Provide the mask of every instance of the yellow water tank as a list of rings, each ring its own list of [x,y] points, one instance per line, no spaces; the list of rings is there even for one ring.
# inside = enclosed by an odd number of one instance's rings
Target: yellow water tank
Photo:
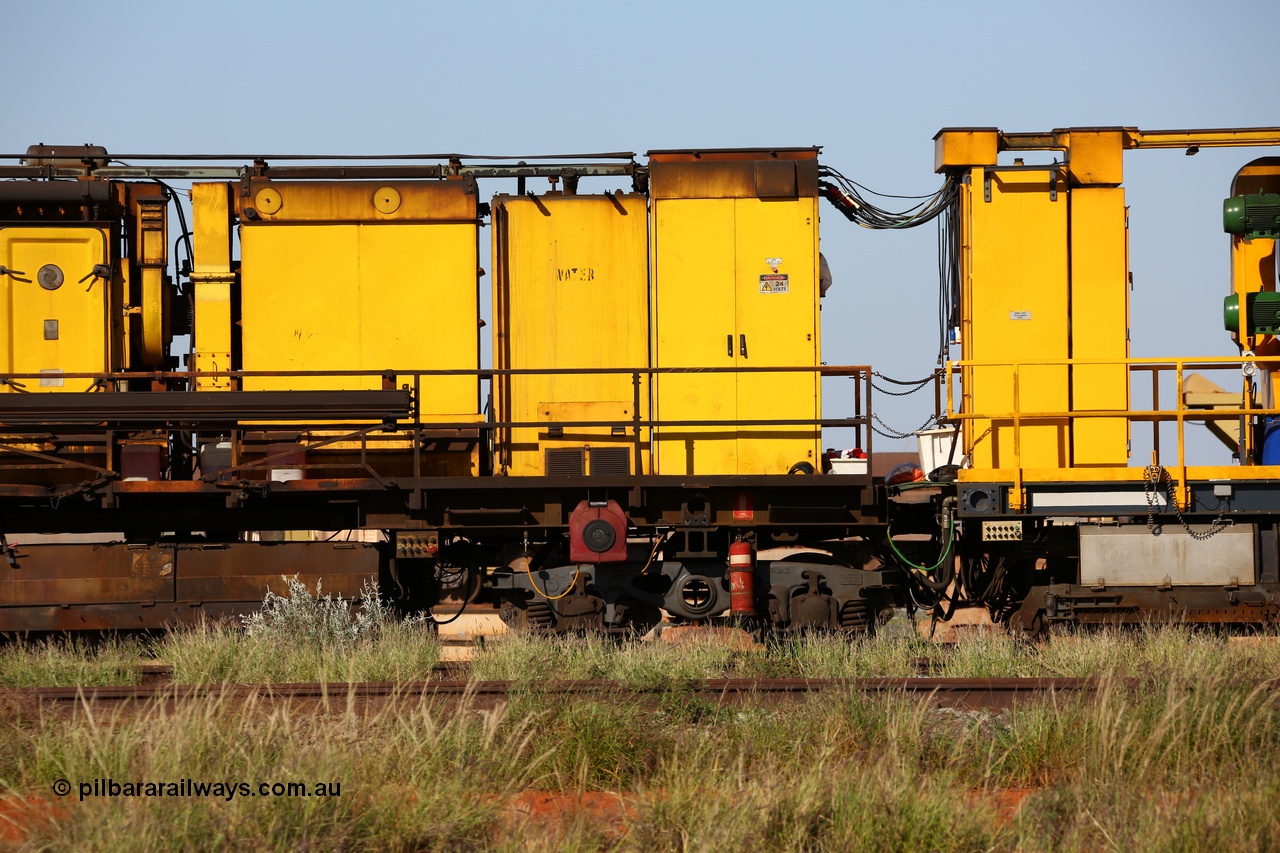
[[[642,195],[612,193],[605,195],[498,196],[493,200],[494,312],[494,358],[497,369],[538,370],[571,368],[636,370],[648,367],[647,246],[647,201]],[[640,374],[639,400],[632,373],[500,374],[495,381],[495,410],[499,421],[540,424],[503,430],[499,433],[497,467],[512,475],[610,476],[644,472],[648,465],[648,430],[640,427],[638,465],[635,415],[648,420],[648,377]],[[597,426],[573,426],[587,421]]]

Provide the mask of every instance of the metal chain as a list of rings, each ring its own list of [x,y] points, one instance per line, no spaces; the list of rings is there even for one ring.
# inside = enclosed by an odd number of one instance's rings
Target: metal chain
[[[904,391],[890,391],[872,382],[872,386],[876,392],[889,396],[898,397],[904,397],[912,395],[923,389],[933,380],[934,376],[929,376],[917,381],[911,382],[896,380],[883,374],[878,371],[873,371],[873,375],[893,384],[904,386],[914,386],[910,390]]]
[[[1161,465],[1149,465],[1144,470],[1144,493],[1148,507],[1148,528],[1154,537],[1162,534],[1162,526],[1155,522],[1155,503],[1156,489],[1163,480],[1165,484],[1166,498],[1178,522],[1194,541],[1206,541],[1231,525],[1225,521],[1225,510],[1220,511],[1207,530],[1198,532],[1193,530],[1185,519],[1176,499],[1173,480]]]
[[[1144,471],[1144,494],[1148,507],[1148,519],[1147,524],[1150,534],[1158,537],[1162,532],[1162,526],[1156,524],[1155,517],[1155,496],[1154,485],[1158,480],[1163,469],[1155,465],[1150,465]]]
[[[902,392],[891,391],[883,388],[873,383],[872,387],[877,393],[895,397],[906,397],[914,394],[928,386],[923,385],[917,386],[911,390]]]
[[[917,430],[908,432],[898,432],[883,421],[879,416],[872,414],[872,419],[881,426],[883,430],[878,428],[873,425],[872,428],[875,433],[883,437],[893,439],[906,439],[915,437],[916,433],[925,429],[937,421],[934,417],[929,417]]]

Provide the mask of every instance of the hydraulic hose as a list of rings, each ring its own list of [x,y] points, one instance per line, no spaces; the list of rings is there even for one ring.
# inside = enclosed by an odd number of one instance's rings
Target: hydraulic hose
[[[925,588],[935,591],[945,591],[955,579],[953,552],[955,530],[954,505],[949,498],[943,505],[943,513],[947,532],[940,556],[934,564],[929,566],[918,565],[906,557],[894,544],[890,526],[885,530],[890,548],[895,558],[906,568],[911,571],[912,580]],[[928,576],[935,572],[939,573],[933,579]]]

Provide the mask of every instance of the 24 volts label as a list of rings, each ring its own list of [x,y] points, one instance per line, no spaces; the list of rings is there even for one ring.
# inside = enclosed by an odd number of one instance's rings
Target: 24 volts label
[[[787,293],[789,290],[789,279],[787,274],[761,274],[760,278],[759,293]]]

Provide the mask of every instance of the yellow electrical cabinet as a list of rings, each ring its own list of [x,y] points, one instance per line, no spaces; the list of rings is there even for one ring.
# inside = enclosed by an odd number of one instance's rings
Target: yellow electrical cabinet
[[[1055,131],[1034,144],[1060,147],[1069,153],[1068,162],[997,164],[998,148],[1012,143],[996,130],[947,128],[936,136],[936,167],[963,177],[958,200],[962,293],[961,309],[963,412],[973,417],[965,422],[965,448],[974,466],[961,472],[962,479],[982,479],[992,470],[1125,467],[1129,457],[1128,229],[1121,161],[1125,134],[1116,128]]]
[[[0,393],[43,392],[83,392],[97,386],[94,377],[67,378],[67,374],[99,374],[132,370],[155,370],[173,366],[169,355],[171,283],[167,275],[167,191],[156,185],[88,180],[5,182],[0,189],[0,364],[0,373],[34,374],[0,385]],[[73,150],[95,157],[106,152],[88,145]],[[118,390],[130,390],[129,382],[120,379]],[[36,158],[46,146],[33,146]],[[64,163],[50,159],[45,165]]]
[[[481,415],[479,398],[478,207],[475,184],[470,179],[396,182],[330,181],[277,181],[254,177],[240,184],[194,184],[192,198],[195,221],[192,282],[196,321],[193,343],[196,387],[205,390],[287,391],[296,390],[348,391],[411,386],[421,422],[442,425],[425,431],[419,455],[404,432],[384,432],[346,439],[331,429],[317,429],[297,438],[306,449],[306,464],[323,468],[364,468],[364,450],[383,452],[379,470],[401,474],[454,475],[476,472]],[[250,447],[252,435],[245,437],[244,459],[276,452],[270,447]],[[239,261],[233,258],[235,226],[239,224]],[[412,374],[420,371],[458,371],[449,375]]]
[[[40,374],[40,378],[16,379],[0,387],[0,392],[29,391],[82,392],[93,386],[93,379],[63,380],[64,374],[109,372],[119,364],[113,356],[110,298],[112,287],[110,279],[93,278],[94,269],[112,265],[108,228],[85,226],[45,227],[0,226],[0,263],[7,271],[0,279],[5,298],[6,321],[0,328],[0,372]]]
[[[696,370],[659,374],[655,383],[655,474],[784,474],[799,462],[818,468],[820,456],[818,233],[818,168],[816,148],[765,151],[650,151],[652,283],[652,350],[655,367]]]
[[[648,367],[648,328],[647,203],[643,195],[611,194],[599,195],[496,196],[493,202],[494,314],[494,364],[497,369],[527,370],[604,369],[638,370]],[[546,425],[505,429],[498,433],[496,469],[512,475],[604,476],[643,473],[648,466],[648,429],[633,427],[635,419],[648,420],[648,376],[640,373],[639,406],[633,373],[499,374],[494,383],[495,410],[498,421]],[[598,426],[574,426],[574,422],[596,422]]]
[[[477,200],[473,182],[454,181],[384,184],[369,182],[276,182],[252,180],[247,194],[239,197],[241,255],[240,286],[240,369],[247,371],[479,370]],[[479,411],[478,378],[473,375],[423,377],[420,404],[423,417],[474,419]],[[381,388],[380,376],[281,376],[244,377],[244,390],[349,390]]]

